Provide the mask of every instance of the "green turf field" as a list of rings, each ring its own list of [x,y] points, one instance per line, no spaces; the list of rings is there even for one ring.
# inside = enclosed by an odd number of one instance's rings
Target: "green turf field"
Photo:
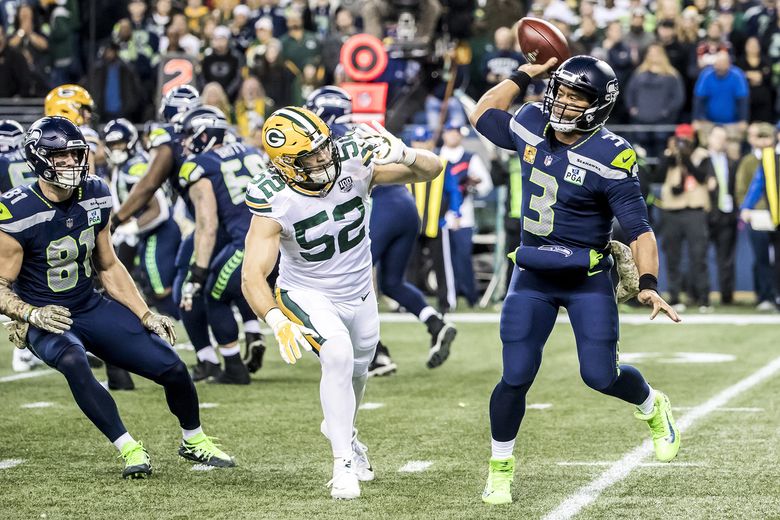
[[[418,323],[385,323],[381,333],[400,367],[397,376],[370,380],[365,401],[383,406],[361,412],[358,426],[378,476],[374,482],[362,484],[363,497],[353,502],[333,502],[325,486],[331,471],[329,446],[319,432],[318,367],[313,358],[293,367],[284,365],[274,347],[268,351],[267,363],[250,387],[233,388],[199,384],[200,402],[218,405],[202,410],[204,428],[238,459],[239,467],[231,470],[192,471],[192,465],[176,455],[180,432],[159,388],[136,377],[138,391],[114,394],[128,430],[150,449],[155,474],[146,481],[123,481],[117,452],[78,411],[60,374],[0,383],[0,461],[23,459],[21,464],[0,471],[0,518],[166,519],[171,518],[413,518],[418,519],[541,518],[553,511],[649,437],[646,425],[633,418],[632,407],[588,389],[579,378],[572,334],[568,325],[557,326],[548,344],[541,370],[527,402],[550,407],[527,410],[516,453],[519,463],[514,486],[515,503],[507,507],[487,507],[480,500],[489,454],[488,397],[501,372],[497,324],[461,323],[451,360],[434,372],[424,368],[427,335]],[[576,518],[609,519],[648,519],[780,518],[780,378],[776,373],[700,417],[683,433],[681,453],[673,464],[663,466],[643,464],[592,496]],[[623,326],[621,354],[634,359],[652,385],[669,393],[678,420],[723,390],[754,374],[780,356],[776,325],[699,325]],[[0,345],[0,378],[10,375],[11,347],[4,340]],[[409,461],[432,462],[424,472],[398,472]],[[53,403],[48,407],[22,408],[33,402]],[[715,363],[701,353],[722,354]]]

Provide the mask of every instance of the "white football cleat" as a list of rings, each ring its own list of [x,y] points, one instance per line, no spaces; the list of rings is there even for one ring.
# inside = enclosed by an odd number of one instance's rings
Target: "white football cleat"
[[[352,442],[353,456],[352,454],[353,469],[359,481],[372,481],[376,477],[372,466],[368,458],[367,453],[368,449],[366,445],[361,442],[357,439],[357,430],[354,430],[354,434]]]
[[[15,348],[13,349],[12,366],[13,372],[26,372],[44,363],[27,348],[23,349]]]
[[[347,500],[360,497],[360,487],[357,475],[354,471],[352,459],[339,458],[334,460],[333,473],[333,477],[326,485],[331,488],[331,496],[335,499],[343,499]]]

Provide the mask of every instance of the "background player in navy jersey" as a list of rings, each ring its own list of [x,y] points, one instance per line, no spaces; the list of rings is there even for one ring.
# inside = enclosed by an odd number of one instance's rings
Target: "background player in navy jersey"
[[[134,187],[122,206],[112,217],[112,225],[115,227],[123,223],[148,204],[154,194],[166,181],[170,181],[171,187],[186,199],[186,190],[179,184],[178,175],[187,154],[183,147],[183,136],[180,130],[180,124],[174,124],[174,120],[179,120],[185,112],[201,105],[198,90],[188,85],[181,85],[167,93],[160,106],[160,118],[164,123],[150,131],[149,143],[151,151],[151,161],[147,173]],[[209,337],[205,295],[194,299],[190,310],[180,312],[182,322],[196,352],[198,363],[193,371],[193,378],[197,381],[218,375],[215,366],[219,361]],[[252,373],[261,367],[264,346],[259,324],[248,305],[243,304],[238,307],[244,319],[247,366]],[[193,251],[194,236],[190,235],[182,240],[176,259],[177,273],[173,287],[174,301],[178,306],[181,302],[181,289],[187,275]]]
[[[162,313],[178,319],[179,315],[178,308],[173,301],[172,289],[175,273],[175,257],[181,241],[181,232],[174,218],[170,202],[161,187],[144,209],[131,221],[120,228],[132,242],[137,242],[137,253],[148,290],[155,307]],[[149,156],[140,146],[137,129],[126,119],[121,118],[110,121],[104,128],[104,140],[108,162],[111,167],[110,184],[114,205],[118,209],[128,196],[131,189],[146,173],[149,165]],[[115,230],[115,245],[118,230]]]
[[[238,143],[224,144],[229,125],[223,113],[214,107],[202,106],[191,110],[183,116],[182,124],[186,148],[191,154],[180,170],[179,183],[186,189],[195,214],[194,253],[182,291],[182,306],[185,311],[190,309],[194,300],[205,295],[209,325],[225,362],[225,370],[215,376],[214,382],[228,384],[250,384],[249,372],[242,362],[238,342],[239,331],[232,312],[231,303],[241,304],[244,299],[241,289],[240,276],[244,253],[244,242],[252,216],[244,201],[247,184],[256,175],[262,172],[264,167],[259,150]],[[219,368],[219,364],[208,369],[213,372]],[[219,235],[226,236],[228,240],[220,240]]]
[[[500,334],[503,345],[503,374],[490,400],[492,447],[488,479],[482,497],[489,504],[511,503],[511,487],[514,471],[513,447],[524,414],[526,395],[540,367],[543,347],[553,327],[559,307],[566,307],[576,339],[581,376],[589,387],[637,406],[636,416],[649,424],[657,458],[668,463],[679,451],[680,437],[673,419],[668,397],[650,387],[636,368],[618,363],[617,347],[619,332],[617,306],[609,272],[612,262],[608,249],[613,215],[627,234],[640,276],[639,302],[653,307],[651,318],[664,311],[675,323],[680,318],[656,292],[658,259],[656,239],[648,222],[646,206],[640,192],[635,153],[625,140],[603,128],[619,94],[617,78],[607,63],[588,56],[574,56],[553,73],[542,104],[525,104],[513,115],[506,111],[516,96],[523,92],[533,77],[544,75],[556,62],[555,58],[542,65],[525,65],[481,97],[469,119],[478,131],[499,147],[518,151],[522,159],[523,216],[521,245],[516,252],[516,267],[501,314]]]
[[[24,146],[26,156],[39,179],[36,183],[12,190],[3,195],[0,212],[0,311],[15,321],[10,328],[13,343],[27,346],[43,361],[64,375],[78,405],[95,426],[116,446],[125,462],[124,477],[146,477],[152,470],[149,457],[143,446],[128,433],[119,416],[115,402],[92,374],[86,356],[87,349],[114,365],[148,378],[163,386],[170,410],[179,420],[183,437],[179,452],[182,457],[213,466],[234,466],[233,460],[218,448],[201,430],[197,393],[184,364],[171,347],[176,338],[173,323],[166,317],[151,312],[137,290],[132,279],[115,255],[108,226],[112,204],[109,189],[101,179],[87,176],[89,149],[81,131],[66,118],[44,117],[33,124],[26,134]],[[105,290],[106,298],[94,290],[93,269]]]

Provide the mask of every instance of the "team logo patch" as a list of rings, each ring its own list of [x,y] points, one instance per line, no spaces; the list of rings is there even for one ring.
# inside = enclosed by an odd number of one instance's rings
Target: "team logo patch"
[[[285,135],[282,131],[275,128],[270,128],[266,133],[265,137],[266,143],[270,146],[274,148],[278,148],[284,146],[286,143],[286,139]]]
[[[74,223],[73,218],[68,218],[66,221],[66,226],[69,230],[70,229],[73,227]]]
[[[352,177],[346,177],[338,181],[338,185],[340,189],[342,192],[346,192],[350,191],[353,185],[353,181]]]
[[[562,255],[567,258],[573,254],[572,250],[563,246],[557,245],[542,245],[537,248],[541,251],[547,251],[557,253]]]
[[[564,176],[564,180],[570,183],[581,186],[583,185],[585,176],[586,174],[586,170],[569,165],[567,168]]]
[[[524,150],[523,159],[524,161],[532,165],[535,161],[537,151],[536,147],[527,144]]]
[[[88,225],[90,226],[100,224],[101,220],[100,210],[98,209],[94,209],[96,210],[90,210],[88,213]]]

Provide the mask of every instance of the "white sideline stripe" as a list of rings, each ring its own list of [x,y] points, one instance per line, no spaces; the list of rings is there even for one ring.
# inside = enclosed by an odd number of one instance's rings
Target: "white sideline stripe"
[[[367,403],[364,403],[359,406],[359,410],[372,410],[381,408],[385,406],[385,404],[383,403],[365,402]]]
[[[215,467],[204,464],[195,464],[194,466],[193,464],[191,471],[210,471],[214,469],[215,469]]]
[[[713,411],[720,412],[731,412],[754,413],[758,413],[766,411],[764,408],[750,407],[719,407]],[[672,408],[675,410],[691,410],[695,407],[682,407],[684,406],[676,407],[676,406]]]
[[[57,372],[53,370],[44,370],[42,371],[38,371],[28,372],[2,377],[0,377],[0,383],[17,381],[20,380],[39,377],[51,375]]]
[[[0,470],[5,469],[9,469],[19,465],[23,463],[25,459],[3,459],[5,460],[0,460]]]
[[[677,463],[648,462],[639,464],[640,467],[700,467],[705,464],[695,463],[677,462]],[[604,461],[580,462],[574,461],[570,462],[564,461],[556,463],[559,466],[610,466],[614,464],[614,461]]]
[[[546,403],[537,403],[533,404],[530,404],[525,407],[528,409],[534,409],[539,410],[548,409],[552,407],[552,404]]]
[[[774,315],[747,315],[733,314],[683,315],[681,324],[676,324],[664,316],[659,316],[652,321],[648,319],[649,311],[645,314],[621,314],[620,323],[624,325],[705,325],[712,324],[735,325],[780,325],[780,314]],[[500,313],[454,313],[447,315],[447,320],[457,323],[499,323]],[[419,323],[416,317],[406,313],[380,313],[380,320],[384,323]],[[569,323],[568,314],[560,313],[555,322],[559,324]]]
[[[603,491],[626,478],[637,467],[641,465],[643,460],[653,453],[652,440],[647,440],[628,453],[620,460],[615,462],[597,478],[578,490],[564,501],[554,510],[544,517],[544,520],[570,519],[576,515],[584,508],[596,500]],[[679,419],[677,423],[680,433],[684,432],[698,420],[712,413],[732,399],[773,376],[780,370],[780,356],[757,371],[733,385],[723,390],[705,402],[695,407]]]
[[[44,408],[50,407],[54,405],[53,403],[49,402],[30,402],[32,403],[27,403],[20,406],[20,407],[25,409]]]
[[[205,402],[204,403],[200,403],[199,406],[200,409],[204,409],[215,408],[219,406],[219,403],[215,403]]]
[[[421,472],[427,470],[433,463],[433,461],[410,461],[400,468],[399,468],[398,472]]]

